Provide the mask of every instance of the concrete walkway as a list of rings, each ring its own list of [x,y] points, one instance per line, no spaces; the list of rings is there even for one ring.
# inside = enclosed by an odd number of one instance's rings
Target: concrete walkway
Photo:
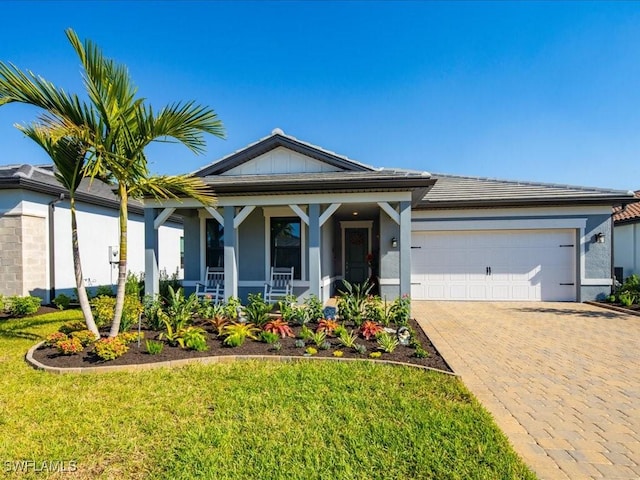
[[[583,304],[557,303],[417,302],[413,303],[413,313],[441,353],[483,405],[490,411],[517,451],[542,479],[579,479],[583,478],[640,479],[640,317],[626,315]]]

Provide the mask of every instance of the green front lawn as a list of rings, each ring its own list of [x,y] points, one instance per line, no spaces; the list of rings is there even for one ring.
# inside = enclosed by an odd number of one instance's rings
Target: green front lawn
[[[415,369],[368,363],[305,362],[301,363],[251,362],[154,370],[145,372],[90,375],[54,375],[34,370],[23,361],[26,350],[43,336],[55,330],[61,322],[82,318],[76,310],[20,320],[0,320],[0,467],[4,475],[20,460],[32,460],[40,468],[43,462],[76,461],[78,470],[68,478],[115,478],[328,479],[487,479],[536,478],[517,457],[490,417],[456,377]],[[30,476],[42,478],[29,464]]]

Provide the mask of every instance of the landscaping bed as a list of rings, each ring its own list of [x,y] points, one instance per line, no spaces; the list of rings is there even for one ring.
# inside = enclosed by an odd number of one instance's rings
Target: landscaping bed
[[[286,337],[279,340],[281,347],[277,352],[272,345],[254,340],[248,340],[240,346],[232,348],[224,346],[222,338],[217,336],[214,329],[201,319],[196,319],[195,324],[206,330],[207,350],[199,351],[172,346],[165,342],[161,353],[152,355],[147,352],[145,340],[159,340],[161,332],[142,328],[143,338],[139,347],[136,341],[129,344],[129,350],[123,355],[113,360],[105,361],[98,357],[90,347],[85,348],[82,353],[74,355],[66,355],[59,353],[58,348],[43,346],[34,351],[33,358],[44,365],[60,368],[72,368],[93,367],[103,365],[128,365],[143,364],[212,356],[240,356],[244,355],[279,356],[305,356],[306,349],[310,346],[317,349],[316,357],[334,357],[334,352],[338,350],[343,352],[342,358],[354,358],[373,361],[368,354],[378,351],[376,338],[366,340],[360,336],[358,342],[367,348],[366,353],[361,354],[352,349],[341,346],[338,338],[326,337],[331,347],[325,350],[306,343],[304,348],[294,346],[299,339],[302,326],[291,326],[296,338]],[[428,367],[449,372],[452,370],[414,319],[410,319],[409,326],[428,355],[424,358],[416,358],[414,348],[400,345],[391,353],[383,353],[377,360],[400,362]],[[317,321],[306,325],[311,330],[317,329]],[[355,325],[345,324],[348,329],[356,329]]]

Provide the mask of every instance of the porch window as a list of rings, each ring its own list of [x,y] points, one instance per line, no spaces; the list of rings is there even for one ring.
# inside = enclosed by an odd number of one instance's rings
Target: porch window
[[[224,227],[220,223],[213,219],[206,219],[206,266],[211,267],[224,267]]]
[[[270,226],[271,258],[271,267],[294,267],[294,279],[301,279],[301,262],[302,252],[301,229],[301,221],[299,217],[272,217]]]

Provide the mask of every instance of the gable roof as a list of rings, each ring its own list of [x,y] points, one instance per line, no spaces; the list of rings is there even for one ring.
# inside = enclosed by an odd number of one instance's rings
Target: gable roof
[[[639,200],[639,203],[633,203],[626,205],[623,207],[618,207],[614,208],[614,213],[613,215],[614,223],[619,225],[622,224],[640,222],[640,190],[634,191],[634,197]]]
[[[356,161],[309,143],[299,140],[293,136],[287,135],[280,129],[276,127],[271,134],[241,149],[194,172],[195,176],[204,177],[214,175],[218,175],[279,147],[283,147],[306,156],[310,157],[335,167],[348,171],[376,171],[374,167]]]
[[[436,183],[427,193],[416,208],[440,208],[463,207],[545,205],[552,205],[572,203],[612,205],[629,203],[634,201],[632,192],[628,191],[532,182],[512,181],[478,177],[471,177],[441,174],[433,174],[432,178],[436,179]]]

